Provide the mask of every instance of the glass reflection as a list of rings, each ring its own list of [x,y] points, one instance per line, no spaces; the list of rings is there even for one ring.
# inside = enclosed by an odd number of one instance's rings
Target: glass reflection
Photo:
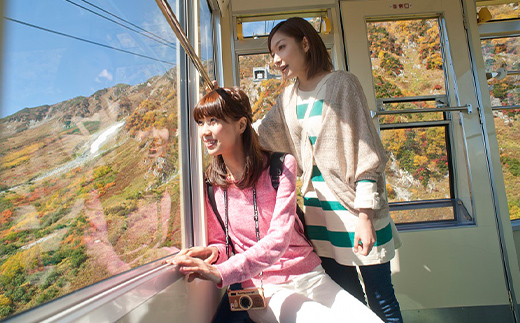
[[[492,106],[499,106],[520,105],[520,62],[518,58],[520,54],[520,37],[506,37],[504,38],[481,40],[481,46],[487,73],[491,73],[494,77],[488,79],[488,83]],[[494,73],[499,73],[496,77]]]
[[[13,0],[6,2],[4,48],[2,67],[2,116],[0,130],[0,247],[0,319],[172,253],[180,247],[180,195],[178,145],[178,78],[176,64],[177,40],[155,3],[128,3],[122,0],[72,1]]]

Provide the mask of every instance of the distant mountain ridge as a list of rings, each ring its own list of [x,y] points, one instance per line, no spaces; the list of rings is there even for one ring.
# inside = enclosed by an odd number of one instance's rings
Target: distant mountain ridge
[[[9,116],[0,119],[0,127],[2,130],[0,138],[4,138],[12,135],[43,124],[50,121],[58,120],[65,129],[71,126],[72,120],[76,120],[87,119],[104,110],[111,111],[109,117],[115,120],[118,120],[131,114],[141,101],[154,95],[155,90],[167,86],[174,86],[175,72],[175,67],[161,76],[156,76],[152,77],[146,81],[135,85],[121,84],[117,84],[111,87],[99,90],[87,97],[81,96],[50,105],[47,104],[30,108],[25,108]]]

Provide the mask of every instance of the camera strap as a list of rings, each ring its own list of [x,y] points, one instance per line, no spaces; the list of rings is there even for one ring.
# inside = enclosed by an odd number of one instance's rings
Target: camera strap
[[[229,259],[230,258],[229,241],[230,241],[229,234],[229,228],[228,209],[228,205],[227,190],[224,190],[225,213],[225,229],[226,249],[226,253]],[[253,185],[253,200],[254,212],[255,230],[256,234],[257,242],[260,241],[259,223],[258,210],[257,204],[256,189]],[[263,280],[262,278],[263,274],[263,270],[260,274],[261,287],[263,290]]]

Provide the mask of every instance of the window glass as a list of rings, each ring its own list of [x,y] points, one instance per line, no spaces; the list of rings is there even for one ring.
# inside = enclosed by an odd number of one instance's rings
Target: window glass
[[[213,21],[211,11],[207,1],[205,0],[199,0],[199,52],[202,63],[211,80],[215,80],[214,46],[213,39]],[[199,94],[201,98],[208,91],[208,87],[200,76]],[[210,157],[206,149],[203,149],[203,169],[205,170],[209,164],[210,160]],[[192,114],[188,117],[192,120]]]
[[[282,77],[281,72],[274,68],[272,57],[268,54],[252,54],[250,55],[243,55],[239,56],[239,66],[240,88],[247,94],[250,99],[253,115],[253,121],[263,118],[266,114],[276,102],[277,97],[282,93],[285,87],[282,81]],[[301,189],[302,183],[298,177],[297,184],[297,202],[303,209],[303,198],[301,194]],[[287,85],[295,81],[290,80],[286,82]]]
[[[180,207],[180,179],[177,92],[180,80],[177,73],[176,54],[179,44],[155,2],[106,0],[88,1],[8,0],[4,20],[0,141],[0,318],[6,317],[172,253],[181,246]],[[170,0],[171,7],[176,8],[174,1]]]
[[[520,64],[517,59],[520,54],[520,37],[503,37],[505,38],[487,39],[481,41],[482,51],[488,78],[489,90],[495,125],[506,192],[511,221],[520,219],[520,148],[517,143],[520,142],[520,110],[514,107],[520,104]],[[503,105],[504,109],[500,109]]]
[[[278,96],[283,90],[281,78],[281,73],[276,69],[272,63],[272,57],[268,54],[255,54],[253,55],[243,55],[239,56],[239,77],[241,89],[249,96],[253,113],[254,120],[261,119],[270,109],[275,103]]]
[[[518,146],[520,129],[519,113],[520,109],[515,108],[520,104],[520,64],[518,60],[520,53],[520,37],[507,37],[481,40],[481,45],[488,81],[489,90],[499,149],[510,216],[511,220],[520,220],[520,147]],[[509,4],[492,11],[493,19],[504,16],[513,5]],[[515,5],[518,10],[518,2]]]
[[[370,50],[370,54],[377,98],[384,98],[418,96],[445,94],[443,64],[439,32],[439,24],[437,19],[418,19],[416,20],[407,20],[376,22],[368,22],[367,27]]]
[[[381,132],[383,144],[391,159],[385,170],[387,190],[389,202],[395,202],[421,200],[442,199],[451,197],[449,181],[449,162],[444,127],[429,127],[425,128],[408,128],[385,130]]]
[[[285,19],[281,19],[277,20],[256,21],[248,22],[242,22],[243,37],[250,38],[248,37],[268,36],[272,28]]]
[[[486,71],[491,99],[492,107],[501,106],[520,105],[520,62],[517,57],[520,57],[520,37],[506,37],[502,38],[481,40],[482,51],[485,63]]]
[[[406,113],[408,110],[433,109],[446,103],[445,76],[439,24],[438,18],[425,19],[400,20],[392,21],[368,21],[367,28],[376,98],[383,103],[377,109],[393,114],[382,114],[378,116],[381,127],[381,138],[390,158],[385,171],[387,195],[389,202],[397,205],[406,202],[447,199],[453,199],[452,185],[451,162],[448,126],[435,124],[446,120],[446,115],[442,112]],[[453,207],[435,207],[421,208],[410,205],[404,210],[390,211],[395,223],[403,223],[448,220],[453,220],[455,215]]]
[[[520,110],[495,110],[493,113],[497,138],[502,166],[502,170],[504,178],[505,187],[510,215],[511,220],[516,220],[520,219],[520,134]]]
[[[238,22],[241,23],[242,29],[242,36],[245,38],[251,38],[264,36],[268,36],[271,30],[280,22],[284,21],[287,18],[279,19],[269,19],[258,21],[247,21],[247,18],[238,18]],[[311,23],[318,33],[325,29],[325,24],[324,19],[320,16],[316,16],[312,17],[303,18]]]
[[[208,75],[211,80],[215,80],[214,48],[213,39],[213,21],[208,3],[206,0],[200,0],[199,3],[199,45],[199,56],[206,71]],[[204,85],[200,87],[202,95],[207,86]]]

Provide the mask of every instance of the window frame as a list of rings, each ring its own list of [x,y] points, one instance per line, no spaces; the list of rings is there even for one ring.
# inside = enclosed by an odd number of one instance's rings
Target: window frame
[[[197,245],[206,245],[207,240],[206,227],[206,217],[203,178],[203,156],[204,150],[198,136],[198,128],[191,115],[194,108],[201,97],[199,86],[201,81],[201,77],[193,64],[186,57],[188,69],[188,80],[195,80],[189,84],[188,95],[188,112],[186,116],[185,123],[187,128],[189,144],[190,190],[186,193],[191,204],[191,210],[185,215],[185,221],[191,222],[191,232],[192,236],[191,240],[187,240],[183,247],[185,248]],[[188,39],[193,39],[192,44],[198,54],[199,49],[198,47],[199,35],[198,31],[199,19],[199,8],[198,4],[202,1],[206,1],[211,14],[213,50],[214,74],[219,84],[223,84],[222,56],[221,29],[221,23],[217,0],[194,0],[188,2],[191,7],[191,19],[192,23],[188,26]]]
[[[245,19],[249,21],[258,21],[262,19],[285,19],[302,14],[304,18],[310,14],[319,12],[326,13],[332,27],[330,32],[320,34],[324,42],[327,49],[331,51],[331,57],[334,68],[343,69],[344,53],[340,48],[342,47],[341,37],[339,37],[339,24],[340,20],[336,8],[328,6],[326,7],[316,7],[306,10],[294,12],[255,14],[246,13],[234,14],[230,19],[232,27],[231,44],[232,42],[233,62],[233,78],[235,86],[240,86],[239,69],[239,56],[245,55],[268,54],[267,41],[267,36],[260,36],[255,38],[249,37],[242,39],[238,39],[237,34],[237,24],[240,19]]]
[[[469,175],[469,181],[467,190],[469,195],[469,212],[463,201],[457,194],[458,190],[457,167],[455,153],[452,148],[454,137],[452,114],[460,110],[469,113],[473,112],[471,105],[466,105],[456,110],[444,112],[444,121],[446,129],[446,143],[448,151],[448,156],[451,160],[450,165],[450,188],[452,195],[450,202],[453,207],[454,218],[450,220],[429,221],[425,222],[395,223],[400,230],[412,230],[451,226],[475,225],[475,209],[473,201],[473,192],[471,176]],[[234,79],[236,85],[240,85],[239,72],[239,56],[243,55],[266,54],[265,37],[237,39],[236,22],[237,16],[233,16],[233,23],[234,29],[233,41],[234,47]],[[442,96],[445,102],[449,102],[449,98],[458,97],[457,93],[450,95],[449,91],[452,90],[449,79],[453,73],[449,68],[451,59],[447,53],[449,49],[449,44],[446,40],[446,27],[442,15],[419,18],[436,18],[439,23],[439,34],[441,45],[441,55],[443,56],[446,94]],[[342,41],[343,37],[337,39],[334,34],[336,25],[329,15],[333,27],[330,34],[321,34],[327,48],[331,50],[333,60],[333,64],[336,69],[346,69],[340,63],[346,63],[348,58],[344,50],[345,48]],[[390,209],[408,208],[407,204],[421,209],[425,205],[436,207],[446,207],[446,199],[439,200],[417,201],[390,203]],[[385,20],[375,16],[372,20],[368,17],[367,22]],[[435,122],[431,123],[423,122],[422,127],[434,126]],[[397,17],[393,20],[418,18],[419,17]],[[466,157],[466,169],[469,174],[469,162]],[[379,129],[388,128],[392,125],[381,125]],[[426,98],[417,96],[414,100],[418,101]],[[342,56],[342,60],[338,60],[338,56]],[[338,46],[344,49],[339,51]],[[434,100],[436,96],[431,96]]]
[[[455,144],[455,134],[453,113],[458,113],[461,121],[464,113],[471,114],[473,110],[471,104],[463,106],[454,106],[449,100],[454,97],[458,99],[458,89],[450,85],[454,76],[445,21],[443,15],[399,16],[394,16],[390,19],[383,17],[365,17],[365,24],[373,22],[400,21],[418,19],[436,19],[438,23],[445,87],[446,94],[440,95],[419,95],[411,97],[376,98],[378,112],[371,111],[372,115],[376,120],[379,131],[390,129],[409,129],[422,127],[426,128],[438,126],[445,126],[445,135],[447,155],[450,161],[449,166],[450,182],[449,180],[451,198],[446,199],[419,200],[396,202],[389,202],[390,211],[436,208],[452,206],[454,218],[449,220],[418,221],[403,223],[396,223],[397,228],[401,231],[430,229],[459,226],[476,225],[475,208],[473,198],[473,182],[471,176],[466,142],[464,141],[466,168],[468,179],[469,210],[461,197],[459,178],[460,166],[457,162],[457,152],[452,148]],[[381,124],[377,115],[385,114],[382,108],[384,103],[418,102],[420,101],[435,101],[438,108],[426,109],[420,109],[425,112],[443,113],[443,120],[412,122],[408,123]],[[461,131],[464,137],[463,123],[459,122],[462,127]],[[392,113],[399,116],[399,113]]]
[[[499,20],[491,21],[479,25],[478,29],[480,36],[480,41],[485,40],[495,39],[509,37],[520,37],[520,19],[514,19],[510,20],[505,20],[501,21]],[[508,106],[492,106],[491,109],[493,111],[498,110],[519,109],[520,105],[510,105]],[[520,218],[515,220],[511,220],[511,223],[513,231],[520,231]],[[488,4],[483,2],[482,5]]]

